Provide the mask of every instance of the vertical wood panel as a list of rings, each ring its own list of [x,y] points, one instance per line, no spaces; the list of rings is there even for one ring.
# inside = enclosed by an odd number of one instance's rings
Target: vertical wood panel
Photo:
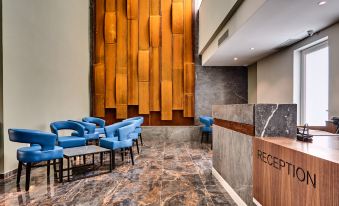
[[[114,12],[106,12],[105,15],[105,43],[116,43],[116,13]]]
[[[184,97],[184,117],[194,117],[194,94],[185,94]]]
[[[139,82],[142,81],[149,81],[149,50],[139,50],[138,61],[138,76]]]
[[[150,71],[150,110],[153,111],[160,111],[160,64],[159,60],[160,56],[160,52],[159,48],[152,48],[150,58],[151,58]]]
[[[184,59],[185,63],[192,63],[193,61],[193,41],[192,22],[193,12],[192,5],[192,1],[190,0],[184,0],[185,5],[184,6]]]
[[[93,69],[94,71],[94,84],[95,102],[94,115],[98,117],[104,117],[105,115],[105,68],[104,64],[100,63],[99,64],[95,64]]]
[[[150,113],[149,97],[149,82],[139,82],[139,114],[148,114]]]
[[[173,34],[173,68],[176,69],[183,69],[184,67],[183,59],[184,57],[184,50],[183,46],[184,42],[184,38],[182,34]],[[173,82],[175,82],[174,79]]]
[[[149,0],[138,0],[140,1],[139,4],[139,49],[142,50],[148,50],[149,48],[149,19],[150,7]]]
[[[183,69],[173,69],[173,83],[174,81],[173,88],[173,110],[183,110],[183,102],[184,94],[183,96],[184,90],[183,86],[184,80],[184,78]]]
[[[108,108],[114,108],[116,107],[115,94],[115,85],[116,81],[115,81],[116,56],[116,44],[105,44],[105,61],[106,75],[105,73],[106,84],[105,107]]]
[[[172,98],[168,98],[168,97],[172,97],[172,81],[162,81],[161,84],[161,120],[172,120]]]
[[[184,89],[185,93],[194,93],[195,85],[194,86],[195,80],[195,71],[194,64],[192,63],[187,63],[185,64],[184,73]]]
[[[106,12],[115,12],[116,10],[116,0],[106,0]]]
[[[162,25],[162,61],[162,65],[161,80],[172,81],[172,42],[171,21],[171,0],[162,0],[161,8],[162,10],[162,19],[161,17]]]
[[[95,62],[98,63],[104,63],[104,27],[105,7],[105,0],[96,0],[96,7],[95,30]]]
[[[137,19],[138,17],[138,7],[139,9],[138,1],[140,0],[127,0],[127,18],[130,19]]]
[[[118,35],[117,42],[117,51],[116,84],[116,114],[118,119],[127,118],[127,49],[128,45],[127,40],[128,36],[127,34],[128,30],[127,23],[127,14],[126,16],[127,8],[127,4],[126,0],[117,0],[117,37]]]
[[[150,5],[151,3],[150,14],[153,15],[160,15],[161,11],[160,13],[161,7],[160,9],[161,1],[162,0],[151,0]]]
[[[183,34],[184,32],[184,18],[183,14],[184,6],[182,1],[175,1],[177,2],[173,2],[172,7],[172,32],[176,34]]]
[[[150,16],[150,36],[151,46],[154,47],[159,47],[160,45],[160,33],[161,17],[159,16]]]
[[[129,35],[128,42],[128,105],[138,105],[138,52],[138,20],[129,20],[128,23],[128,37]]]

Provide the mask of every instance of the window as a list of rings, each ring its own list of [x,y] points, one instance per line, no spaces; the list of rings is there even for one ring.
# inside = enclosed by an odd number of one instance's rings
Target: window
[[[313,126],[324,126],[327,119],[328,121],[328,113],[329,91],[329,60],[328,45],[327,41],[301,51],[301,89],[300,93],[301,101],[301,123],[307,123]]]

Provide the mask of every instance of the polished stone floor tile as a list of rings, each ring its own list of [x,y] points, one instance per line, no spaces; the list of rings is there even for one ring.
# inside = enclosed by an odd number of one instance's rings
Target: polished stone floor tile
[[[37,206],[46,205],[79,205],[83,206],[104,205],[133,206],[136,205],[161,206],[173,206],[236,205],[229,195],[221,186],[211,173],[212,164],[211,160],[213,152],[209,149],[209,145],[202,145],[198,142],[171,142],[145,141],[145,145],[141,147],[141,153],[135,155],[135,165],[131,166],[131,160],[127,154],[123,162],[119,153],[116,154],[116,168],[112,173],[108,173],[108,156],[105,156],[104,166],[100,166],[99,159],[96,155],[94,169],[92,165],[75,169],[71,172],[73,181],[67,182],[67,177],[62,184],[54,180],[53,168],[49,182],[46,176],[46,167],[32,169],[31,185],[29,193],[24,191],[25,178],[22,175],[20,187],[17,187],[15,177],[9,179],[0,183],[0,205],[32,205]],[[77,158],[76,161],[72,160],[71,165],[81,165],[83,158]],[[88,156],[85,162],[92,163],[92,157]],[[68,175],[65,171],[64,176]]]

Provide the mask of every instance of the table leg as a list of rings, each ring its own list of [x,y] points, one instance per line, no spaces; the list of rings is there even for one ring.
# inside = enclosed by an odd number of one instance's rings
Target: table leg
[[[104,153],[102,151],[100,154],[100,161],[101,167],[103,164],[103,157]]]
[[[63,158],[62,158],[60,159],[59,160],[59,182],[63,182]]]
[[[68,156],[67,161],[67,172],[68,178],[67,176],[69,182],[70,180],[70,161]]]

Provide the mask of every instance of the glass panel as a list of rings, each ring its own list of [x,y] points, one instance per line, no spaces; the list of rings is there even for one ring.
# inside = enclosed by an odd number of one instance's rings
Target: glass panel
[[[317,126],[324,126],[327,119],[328,121],[328,116],[329,82],[329,74],[328,51],[328,47],[326,46],[305,55],[305,91],[305,118],[306,122],[310,125]]]

